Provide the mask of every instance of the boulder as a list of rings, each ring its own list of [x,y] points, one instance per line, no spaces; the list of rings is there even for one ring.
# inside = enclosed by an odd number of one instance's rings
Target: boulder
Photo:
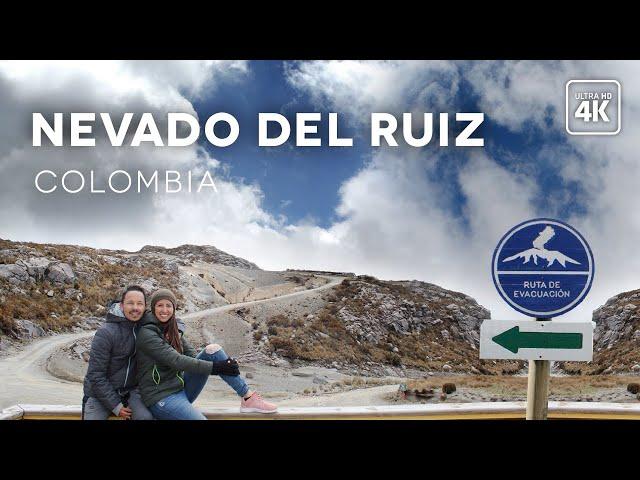
[[[64,298],[67,299],[73,299],[78,300],[78,301],[82,299],[82,295],[80,291],[73,288],[66,288],[64,292]]]
[[[148,279],[143,279],[139,280],[136,284],[142,287],[148,295],[151,295],[155,290],[159,288],[159,284],[155,278],[146,278]]]
[[[79,344],[75,344],[72,346],[72,350],[76,356],[82,358],[83,354],[83,353],[87,352],[86,348],[83,346]]]
[[[30,278],[26,268],[22,265],[14,264],[7,264],[9,265],[2,264],[0,267],[0,278],[3,278],[13,285],[19,286],[29,282]]]
[[[94,328],[96,329],[103,324],[103,319],[98,317],[89,317],[84,320],[84,323],[90,328]]]
[[[17,260],[16,264],[25,267],[29,276],[34,278],[34,280],[39,281],[44,280],[45,276],[45,272],[47,268],[54,261],[44,257],[30,257],[26,259]]]
[[[72,269],[70,265],[66,263],[54,263],[47,268],[45,272],[46,279],[50,281],[55,284],[73,284],[76,278],[75,274]]]
[[[29,320],[16,320],[15,323],[17,327],[18,332],[21,337],[37,338],[45,335],[45,332],[43,328]]]
[[[1,334],[0,337],[0,352],[1,352],[9,348],[10,344],[9,342],[5,340],[5,339]]]

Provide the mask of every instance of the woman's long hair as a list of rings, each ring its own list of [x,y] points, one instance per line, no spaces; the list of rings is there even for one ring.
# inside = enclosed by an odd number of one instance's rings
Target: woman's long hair
[[[177,351],[182,354],[183,352],[181,337],[178,327],[176,318],[174,313],[171,318],[163,325],[164,333],[164,337],[169,344]]]

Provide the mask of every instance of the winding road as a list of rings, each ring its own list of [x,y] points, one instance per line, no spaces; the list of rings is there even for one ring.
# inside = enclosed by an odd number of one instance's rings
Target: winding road
[[[67,381],[53,376],[47,371],[46,366],[47,361],[57,350],[70,343],[85,337],[92,336],[94,331],[73,334],[61,334],[43,338],[30,343],[15,354],[0,358],[0,409],[19,404],[69,404],[76,405],[81,403],[82,393],[82,384],[75,382]],[[266,299],[231,304],[187,314],[181,317],[190,323],[194,321],[199,322],[214,314],[233,310],[244,307],[291,298],[304,297],[337,286],[345,277],[331,276],[322,276],[330,281],[326,284],[312,289],[300,291]]]
[[[16,354],[0,359],[0,409],[21,403],[44,404],[80,404],[82,397],[82,384],[63,380],[50,375],[46,369],[46,362],[50,356],[65,345],[81,338],[94,335],[94,331],[75,334],[63,334],[42,338],[28,345]]]

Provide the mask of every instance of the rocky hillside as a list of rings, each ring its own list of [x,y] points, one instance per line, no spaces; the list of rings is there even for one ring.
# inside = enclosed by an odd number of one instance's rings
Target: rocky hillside
[[[609,299],[605,304],[594,311],[592,319],[596,324],[594,335],[594,354],[593,361],[588,363],[568,362],[560,363],[559,367],[568,373],[599,374],[631,372],[640,372],[640,289],[621,293]]]
[[[169,256],[179,258],[183,261],[188,263],[201,262],[212,264],[216,264],[249,269],[260,269],[255,264],[241,258],[226,253],[212,246],[183,245],[175,248],[167,248],[156,246],[145,246],[137,253],[144,255],[152,254]]]
[[[194,308],[205,308],[225,303],[223,286],[218,291],[203,279],[204,275],[199,275],[188,270],[191,265],[214,263],[222,268],[250,271],[260,270],[255,264],[208,246],[185,245],[170,249],[147,245],[138,252],[94,249],[88,247],[14,242],[0,239],[0,337],[17,338],[39,336],[45,331],[58,331],[67,329],[90,318],[103,315],[108,301],[117,297],[124,286],[135,283],[141,285],[149,292],[161,286],[175,289],[184,312]]]
[[[137,252],[96,249],[78,246],[26,243],[0,239],[0,351],[13,341],[77,328],[94,329],[100,324],[107,302],[116,298],[126,285],[136,283],[150,292],[163,285],[177,292],[181,314],[228,304],[273,298],[305,290],[313,290],[327,282],[329,277],[345,278],[338,286],[318,291],[316,300],[299,300],[300,305],[272,302],[261,306],[243,307],[235,313],[227,311],[224,321],[207,316],[202,322],[221,323],[210,330],[224,336],[231,331],[223,321],[243,323],[250,350],[269,363],[283,361],[336,368],[358,375],[422,375],[426,372],[481,374],[511,374],[523,371],[526,362],[480,360],[478,353],[480,323],[491,314],[469,296],[420,281],[382,281],[372,277],[341,273],[297,271],[271,272],[261,270],[255,264],[209,246],[184,245],[174,248],[146,246]],[[594,312],[594,358],[592,362],[557,362],[554,369],[572,374],[640,373],[640,290],[617,294]]]
[[[325,307],[314,313],[299,317],[291,315],[274,315],[265,322],[253,323],[254,337],[263,353],[269,355],[367,374],[381,375],[406,374],[412,371],[460,372],[481,374],[514,373],[524,367],[523,362],[507,362],[481,361],[478,356],[479,328],[482,320],[490,318],[490,312],[467,295],[447,290],[432,284],[416,281],[381,281],[369,276],[361,276],[347,279],[325,295]]]

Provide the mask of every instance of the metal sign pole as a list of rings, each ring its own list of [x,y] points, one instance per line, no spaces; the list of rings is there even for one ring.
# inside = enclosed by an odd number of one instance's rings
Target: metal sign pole
[[[528,384],[527,397],[526,420],[546,420],[548,409],[548,395],[550,372],[550,360],[529,360]],[[549,321],[553,319],[536,318],[536,321]]]

